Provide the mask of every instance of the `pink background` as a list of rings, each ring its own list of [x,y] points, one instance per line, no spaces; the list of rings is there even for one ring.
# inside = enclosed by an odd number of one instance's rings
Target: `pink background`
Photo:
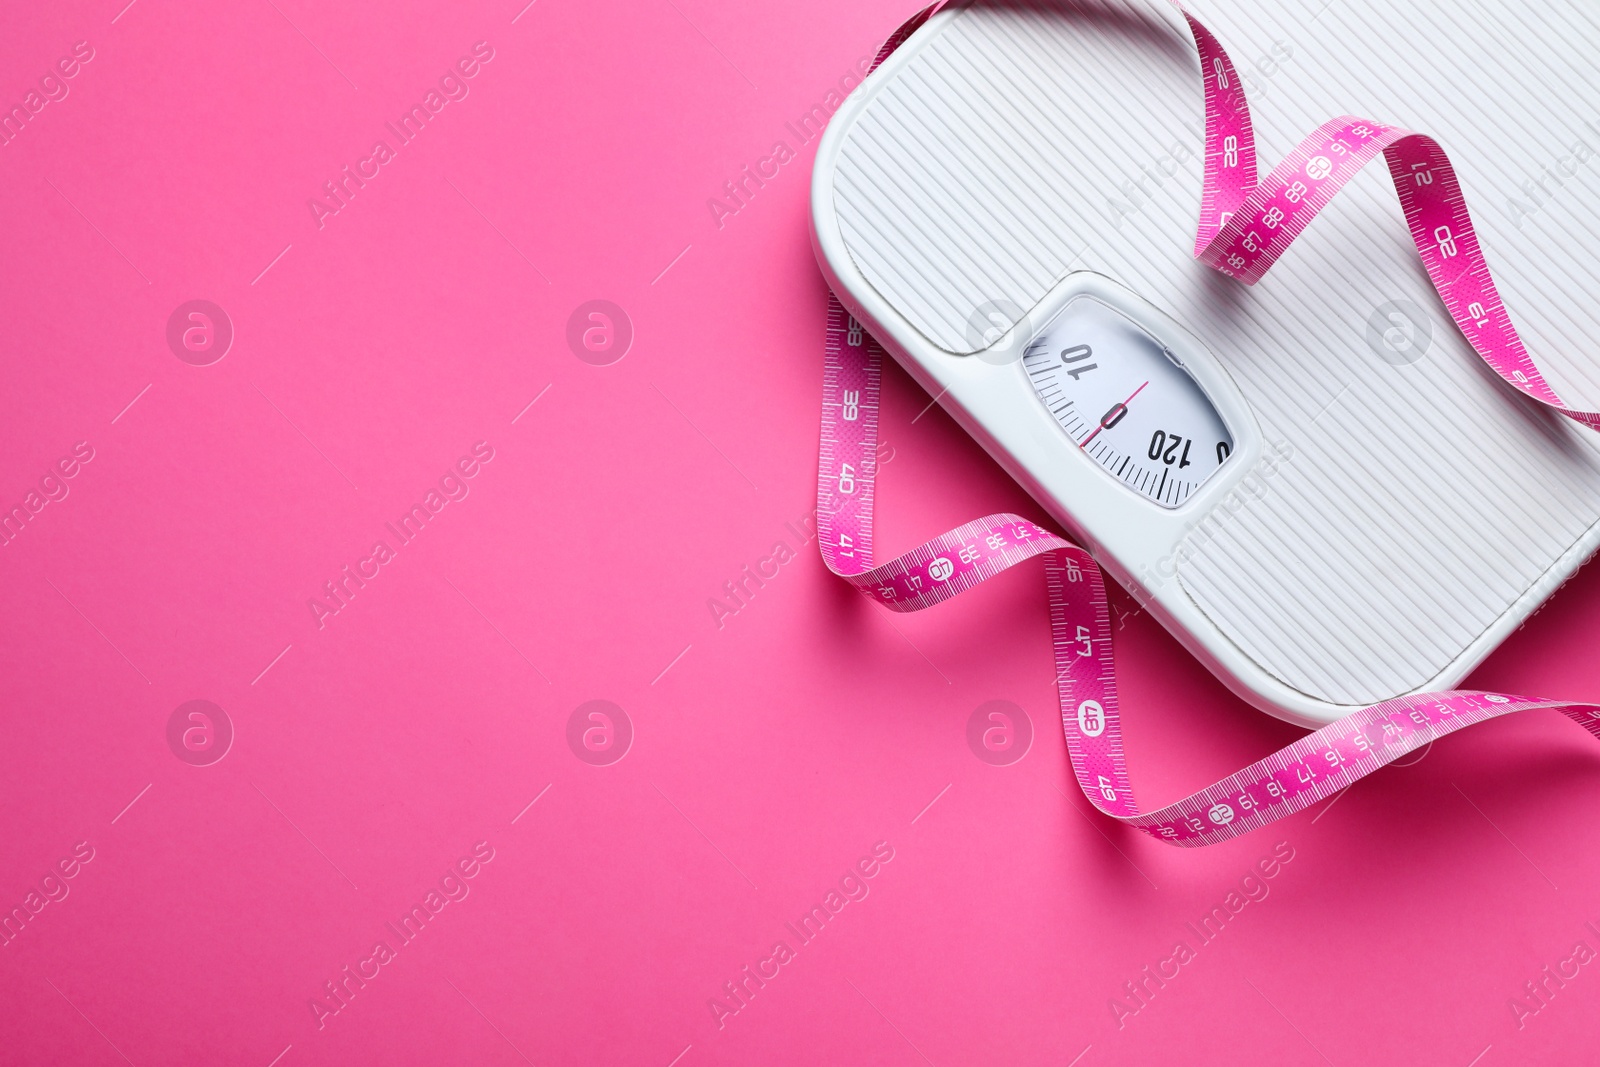
[[[1176,851],[1109,824],[1074,790],[1053,716],[1043,580],[1027,565],[935,611],[895,619],[852,595],[793,533],[813,507],[824,295],[805,228],[811,151],[784,126],[821,99],[910,9],[880,0],[762,7],[712,0],[307,4],[99,0],[10,10],[0,46],[0,103],[16,104],[82,39],[95,55],[0,153],[6,387],[0,395],[0,507],[22,506],[48,467],[85,440],[95,454],[0,552],[1,910],[27,914],[0,950],[0,1060],[11,1064],[804,1064],[1517,1063],[1588,1057],[1600,972],[1587,965],[1520,1022],[1509,1002],[1600,924],[1599,752],[1553,712],[1483,725],[1274,828],[1203,852]],[[1118,637],[1130,762],[1147,803],[1200,787],[1299,735],[1233,699],[1149,619],[1128,613]],[[879,542],[884,556],[988,511],[1041,512],[893,368],[886,371]],[[1567,698],[1599,696],[1600,576],[1588,568],[1478,673],[1479,685]],[[321,229],[308,205],[479,42],[494,50],[467,88]],[[495,457],[322,628],[307,603],[372,545],[480,440]],[[224,307],[237,335],[223,360],[193,367],[167,348],[167,317],[191,298]],[[988,700],[1012,700],[1032,718],[1033,748],[1007,767],[983,763],[967,745],[968,718]],[[619,363],[583,363],[565,341],[573,309],[597,297],[624,307],[636,337]],[[168,718],[193,698],[220,705],[237,733],[223,760],[194,767],[168,747]],[[592,766],[568,746],[568,717],[593,698],[621,706],[635,735],[621,761]],[[719,228],[706,201],[782,139],[799,155]],[[479,844],[493,855],[408,945],[388,929]],[[1281,842],[1292,856],[1209,944],[1189,930]],[[809,944],[788,930],[881,841],[874,875]],[[797,555],[719,627],[707,602],[782,541]],[[1141,1003],[1124,992],[1182,940],[1193,957]],[[747,965],[778,969],[742,1006],[723,989]],[[379,968],[340,1005],[325,990],[346,966]],[[82,841],[94,856],[67,880],[40,881]],[[395,958],[364,965],[381,939]],[[781,939],[794,958],[763,965]]]

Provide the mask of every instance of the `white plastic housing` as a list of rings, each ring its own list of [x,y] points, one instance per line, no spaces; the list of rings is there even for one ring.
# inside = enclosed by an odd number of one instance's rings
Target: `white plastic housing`
[[[1260,285],[1248,289],[1193,261],[1190,254],[1200,192],[1203,110],[1198,63],[1181,22],[1158,3],[1099,7],[965,6],[938,14],[856,90],[833,117],[817,151],[811,214],[818,262],[841,301],[964,428],[1196,656],[1245,699],[1280,718],[1315,727],[1393,695],[1454,687],[1600,545],[1600,439],[1520,399],[1484,369],[1451,323],[1421,268],[1384,167],[1375,165],[1345,189]],[[1430,2],[1401,6],[1366,0],[1288,5],[1260,0],[1215,0],[1204,15],[1247,76],[1264,170],[1326,117],[1348,111],[1433,132],[1452,155],[1501,290],[1525,339],[1559,392],[1577,404],[1600,395],[1600,375],[1583,339],[1600,334],[1592,200],[1600,191],[1600,130],[1584,123],[1600,112],[1600,23],[1581,4],[1508,2],[1486,11]],[[1165,509],[1126,490],[1083,454],[1038,401],[1013,353],[1077,293],[1091,293],[1127,312],[1173,350],[1209,394],[1235,438],[1235,454],[1178,509]],[[1000,306],[1017,327],[989,345],[970,325]]]

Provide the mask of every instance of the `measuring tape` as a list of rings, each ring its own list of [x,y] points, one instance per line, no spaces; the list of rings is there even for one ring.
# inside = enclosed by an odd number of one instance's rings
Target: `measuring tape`
[[[1096,808],[1161,840],[1184,846],[1208,845],[1251,831],[1333,795],[1369,773],[1461,728],[1513,712],[1555,708],[1600,739],[1600,706],[1460,690],[1401,697],[1362,709],[1169,806],[1143,813],[1134,799],[1123,753],[1107,595],[1100,569],[1089,553],[1037,524],[1013,514],[988,515],[950,531],[887,563],[875,567],[871,538],[883,349],[829,293],[818,483],[818,542],[828,568],[889,610],[908,612],[928,608],[1035,556],[1044,556],[1062,725],[1071,762],[1081,788]],[[1476,237],[1454,170],[1440,145],[1427,135],[1351,116],[1332,119],[1312,133],[1263,181],[1257,182],[1255,145],[1243,87],[1226,52],[1208,30],[1174,0],[1190,26],[1204,75],[1206,114],[1204,191],[1194,253],[1202,262],[1249,285],[1258,281],[1338,190],[1380,153],[1385,156],[1410,229],[1428,274],[1455,323],[1485,362],[1519,392],[1593,429],[1600,429],[1600,414],[1569,408],[1533,363],[1502,304]],[[901,26],[879,50],[875,68],[944,4],[928,6]]]

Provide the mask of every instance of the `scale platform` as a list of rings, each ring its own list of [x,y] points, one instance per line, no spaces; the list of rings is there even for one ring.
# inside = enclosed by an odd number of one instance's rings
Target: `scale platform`
[[[1198,58],[1176,10],[1156,3],[962,5],[937,14],[855,90],[829,123],[814,168],[811,216],[819,263],[843,303],[945,409],[1143,605],[1238,694],[1274,716],[1315,727],[1392,696],[1454,687],[1600,546],[1600,436],[1523,399],[1486,368],[1451,323],[1418,258],[1386,167],[1376,162],[1341,192],[1259,284],[1247,288],[1191,258],[1201,193],[1204,108]],[[1211,0],[1199,14],[1245,75],[1263,173],[1327,118],[1351,113],[1433,134],[1452,159],[1502,296],[1532,355],[1562,398],[1589,411],[1599,407],[1600,249],[1600,8],[1573,1],[1397,5],[1376,0]]]

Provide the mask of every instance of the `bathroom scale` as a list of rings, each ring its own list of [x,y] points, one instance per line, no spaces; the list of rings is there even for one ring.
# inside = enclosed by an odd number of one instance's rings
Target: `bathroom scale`
[[[1264,173],[1333,114],[1358,115],[1431,135],[1448,155],[1506,312],[1552,390],[1573,407],[1593,411],[1600,398],[1596,191],[1600,191],[1600,8],[1572,0],[1394,4],[1373,0],[1209,0],[1199,12],[1234,60],[1213,70],[1181,11],[1162,3],[957,3],[932,15],[895,47],[834,113],[818,148],[812,190],[813,241],[825,276],[856,328],[864,328],[1122,586],[1237,694],[1268,713],[1315,728],[1393,698],[1453,688],[1600,546],[1600,434],[1525,396],[1479,357],[1430,278],[1392,175],[1380,160],[1349,179],[1256,285],[1244,285],[1195,257],[1196,219],[1205,216],[1206,169],[1230,166],[1227,137],[1207,160],[1207,92],[1245,92]],[[1312,184],[1327,158],[1303,160]]]

